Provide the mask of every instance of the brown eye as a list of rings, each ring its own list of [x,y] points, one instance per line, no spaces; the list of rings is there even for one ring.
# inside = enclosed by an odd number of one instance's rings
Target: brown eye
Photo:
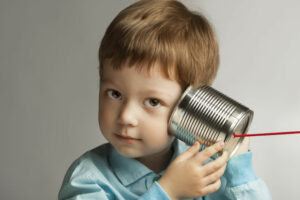
[[[107,94],[111,99],[116,100],[120,100],[121,98],[121,93],[115,90],[109,90],[108,89]]]
[[[157,99],[147,99],[145,102],[146,106],[152,108],[157,108],[161,106],[161,104],[159,100]]]

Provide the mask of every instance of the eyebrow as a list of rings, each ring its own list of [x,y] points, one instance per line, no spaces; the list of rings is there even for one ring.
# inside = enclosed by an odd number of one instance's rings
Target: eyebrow
[[[172,97],[171,94],[166,93],[158,90],[153,89],[149,89],[147,90],[146,88],[145,93],[151,93],[164,96],[171,97]]]
[[[110,79],[104,78],[105,79],[101,79],[100,82],[101,83],[106,83],[115,84],[115,82],[114,81]]]
[[[143,93],[148,94],[154,94],[160,96],[165,96],[163,97],[167,96],[165,97],[170,98],[173,96],[169,93],[164,92],[154,89],[152,89],[148,88],[150,89],[145,89],[143,92]],[[101,79],[100,85],[101,83],[105,84],[109,84],[116,85],[118,84],[113,81],[113,80],[105,78],[103,79]]]
[[[100,86],[103,85],[101,86],[105,85],[105,87],[114,87],[118,88],[121,87],[119,83],[118,82],[111,79],[109,79],[105,78],[107,79],[102,79],[100,82]]]

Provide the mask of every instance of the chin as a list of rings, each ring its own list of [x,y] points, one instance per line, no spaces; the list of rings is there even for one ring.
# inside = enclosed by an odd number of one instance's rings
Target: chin
[[[131,158],[135,158],[143,156],[143,152],[142,154],[138,149],[134,149],[134,148],[121,145],[113,145],[115,149],[116,149],[118,153],[126,157]]]

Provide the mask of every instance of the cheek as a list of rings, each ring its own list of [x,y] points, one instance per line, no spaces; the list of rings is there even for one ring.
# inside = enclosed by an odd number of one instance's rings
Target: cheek
[[[106,129],[108,121],[107,120],[107,116],[106,116],[104,111],[99,109],[99,113],[98,118],[99,125],[103,133],[104,130],[102,129]]]
[[[105,100],[102,100],[100,101],[99,102],[98,120],[100,128],[101,129],[103,133],[104,132],[111,127],[113,122],[114,122],[115,118],[113,109],[116,109],[114,108],[113,108],[106,103]]]
[[[145,135],[144,133],[145,140],[149,142],[149,145],[154,146],[160,146],[164,145],[169,142],[169,141],[171,138],[168,134],[167,127],[168,123],[168,119],[166,114],[164,117],[158,118],[160,117],[153,118],[146,123],[143,129],[144,130],[146,130]]]

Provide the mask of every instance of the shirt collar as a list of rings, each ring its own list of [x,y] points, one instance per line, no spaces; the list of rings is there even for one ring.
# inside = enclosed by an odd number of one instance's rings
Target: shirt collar
[[[109,162],[111,166],[113,171],[120,181],[124,186],[127,186],[141,178],[149,174],[154,172],[135,159],[126,157],[118,153],[112,145],[109,151]],[[181,148],[177,139],[176,138],[172,144],[174,151],[174,152],[170,163],[181,153],[185,150]],[[164,169],[160,174],[160,175],[164,173]]]

